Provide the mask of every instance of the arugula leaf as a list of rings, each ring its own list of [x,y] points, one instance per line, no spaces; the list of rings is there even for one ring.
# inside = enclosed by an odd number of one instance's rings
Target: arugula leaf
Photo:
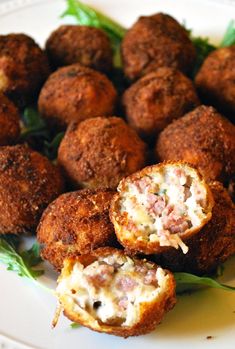
[[[61,17],[68,16],[72,16],[76,18],[77,22],[81,25],[85,25],[94,27],[99,28],[105,31],[109,37],[113,48],[114,54],[114,63],[115,67],[121,67],[120,48],[120,44],[126,32],[126,29],[115,21],[106,16],[93,8],[89,6],[78,0],[67,0],[67,10],[63,13]]]
[[[181,293],[186,291],[193,290],[203,287],[209,287],[216,288],[228,291],[235,291],[235,287],[219,283],[218,281],[212,278],[208,277],[200,277],[193,274],[180,272],[175,272],[174,275],[176,282],[176,291],[177,293]]]
[[[220,44],[220,47],[225,47],[235,45],[235,20],[231,20],[229,23],[229,24],[222,40]]]
[[[24,128],[20,138],[22,140],[26,140],[31,137],[35,137],[35,136],[44,138],[49,139],[49,131],[44,120],[42,119],[40,115],[36,109],[32,107],[29,107],[25,109],[22,117],[24,125]]]
[[[197,73],[203,62],[208,55],[217,48],[217,47],[209,43],[209,39],[208,38],[196,37],[191,37],[191,39],[195,47],[196,51],[196,61],[194,65],[194,68],[192,73],[192,77],[196,77],[195,76]]]
[[[52,160],[56,158],[57,156],[58,149],[61,142],[63,138],[65,133],[64,132],[60,132],[53,138],[51,142],[50,142],[46,140],[44,142],[44,147],[43,152],[48,158]]]
[[[36,270],[32,268],[42,261],[39,255],[39,247],[36,242],[29,250],[25,251],[20,254],[14,247],[3,238],[0,238],[0,261],[7,265],[7,269],[16,272],[19,276],[34,279],[43,274],[45,272],[42,270]]]

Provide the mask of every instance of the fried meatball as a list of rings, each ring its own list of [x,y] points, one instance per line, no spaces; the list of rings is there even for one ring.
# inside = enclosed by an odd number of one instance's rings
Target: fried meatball
[[[0,35],[0,91],[3,92],[21,108],[25,107],[28,104],[35,100],[43,83],[49,75],[49,65],[45,54],[32,38],[24,34],[11,34],[7,35]]]
[[[194,235],[211,219],[212,213],[212,208],[214,204],[212,193],[198,171],[185,163],[177,162],[169,162],[147,167],[122,180],[117,188],[118,192],[114,197],[111,203],[110,216],[112,222],[114,226],[117,237],[121,244],[129,251],[136,253],[152,254],[171,249],[176,249],[181,248],[184,254],[188,253],[188,248],[184,241],[187,238]]]
[[[58,152],[58,160],[70,182],[76,187],[98,188],[103,187],[107,187],[115,189],[122,178],[144,167],[146,159],[146,145],[138,136],[135,131],[130,128],[121,118],[115,117],[106,118],[98,117],[86,120],[79,124],[75,123],[70,125],[60,145]]]
[[[220,111],[227,114],[235,122],[235,68],[234,70],[235,62],[235,46],[231,46],[229,47],[220,48],[214,51],[206,58],[195,79],[196,86],[201,96],[205,102],[214,106]]]
[[[179,118],[192,109],[199,105],[199,100],[192,82],[180,72],[173,68],[163,67],[154,72],[148,74],[141,78],[128,89],[126,91],[123,96],[123,103],[127,118],[130,124],[140,135],[149,140],[153,139],[157,134],[175,119]]]
[[[182,160],[190,163],[199,168],[206,179],[211,180],[218,180],[227,184],[230,178],[235,176],[235,127],[226,119],[221,116],[213,107],[199,106],[198,108],[172,123],[160,134],[156,147],[156,152],[157,156],[161,161],[166,160],[174,160],[172,161]]]
[[[57,270],[61,270],[63,266],[63,260],[67,257],[90,253],[92,250],[102,246],[113,246],[117,243],[113,226],[109,219],[109,212],[110,202],[115,192],[108,189],[102,189],[94,191],[87,189],[63,194],[50,204],[44,212],[37,230],[37,238],[39,242],[43,244],[42,257],[50,262]]]
[[[110,71],[112,67],[112,50],[110,40],[104,31],[94,27],[75,25],[62,25],[51,34],[46,43],[46,50],[49,60],[53,67],[57,67],[64,66],[76,63],[79,63],[85,66],[104,72]]]
[[[61,129],[66,127],[70,122],[75,121],[79,122],[88,118],[102,115],[105,116],[112,115],[115,107],[117,95],[116,91],[110,80],[104,75],[92,69],[83,66],[79,64],[73,64],[59,69],[51,75],[43,87],[40,94],[38,104],[39,111],[49,124]]]
[[[121,250],[109,248],[101,248],[91,253],[75,258],[69,258],[65,260],[64,267],[58,281],[58,285],[56,291],[57,296],[65,315],[71,320],[76,322],[93,330],[124,337],[135,336],[148,333],[153,330],[161,321],[166,312],[173,308],[176,302],[175,293],[175,282],[173,274],[151,262],[130,257]]]
[[[14,104],[5,96],[1,93],[0,94],[0,146],[5,145],[9,145],[15,143],[20,134],[20,116],[18,111]]]
[[[189,238],[186,242],[189,248],[188,253],[184,255],[181,251],[174,250],[170,250],[157,257],[157,261],[163,266],[168,267],[173,271],[188,272],[198,274],[207,274],[215,270],[218,265],[226,260],[227,258],[235,253],[235,208],[227,192],[220,182],[211,182],[210,186],[215,202],[212,212],[212,218],[202,229],[199,233]]]
[[[41,215],[46,206],[60,194],[63,190],[63,180],[60,172],[58,168],[51,164],[49,160],[37,152],[24,145],[10,146],[0,147],[0,234],[13,233],[15,234],[33,232],[37,225]]]
[[[196,52],[187,32],[175,19],[168,15],[160,13],[150,16],[140,17],[136,23],[131,27],[124,37],[121,47],[125,75],[131,80],[134,80],[148,73],[156,70],[157,68],[165,66],[175,68],[185,73],[187,73],[191,71],[196,56]]]

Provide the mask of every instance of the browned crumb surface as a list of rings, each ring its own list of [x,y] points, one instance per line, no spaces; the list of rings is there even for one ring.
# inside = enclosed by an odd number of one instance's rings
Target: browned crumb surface
[[[175,69],[167,67],[162,67],[156,71],[148,74],[141,78],[128,89],[125,92],[123,98],[123,103],[129,124],[141,135],[145,137],[146,139],[155,138],[159,132],[163,129],[175,119],[177,119],[196,107],[200,103],[192,82],[180,72]]]
[[[15,143],[20,133],[20,116],[18,111],[14,104],[10,101],[7,97],[0,93],[0,146],[5,145],[9,145]]]
[[[172,249],[157,257],[157,262],[173,271],[188,272],[198,274],[206,274],[216,269],[219,264],[223,262],[229,257],[235,253],[235,207],[230,198],[225,188],[218,182],[211,182],[210,185],[215,201],[215,205],[212,211],[212,218],[202,229],[198,234],[189,238],[187,242],[189,249],[188,253],[184,255],[182,252]]]
[[[46,206],[60,194],[63,190],[63,181],[59,169],[50,163],[48,159],[24,145],[0,147],[0,233],[20,233],[29,232],[33,233],[37,225],[41,215]]]
[[[134,25],[129,29],[124,38],[121,46],[124,69],[125,74],[129,79],[134,80],[146,74],[164,66],[176,68],[186,73],[191,71],[196,55],[195,49],[186,31],[175,19],[168,15],[161,13],[150,16],[140,17]]]
[[[58,270],[62,269],[64,259],[67,257],[90,253],[92,250],[102,246],[114,246],[117,242],[113,226],[109,219],[109,212],[110,202],[115,192],[108,189],[91,190],[86,189],[78,191],[63,194],[50,204],[44,212],[37,230],[37,238],[39,242],[43,244],[42,257],[47,260]]]
[[[58,128],[64,128],[71,122],[80,122],[85,119],[97,116],[110,116],[114,112],[117,96],[116,91],[111,81],[103,74],[92,69],[82,66],[79,63],[60,68],[51,75],[44,85],[40,93],[38,104],[39,111],[49,124]]]
[[[138,136],[135,131],[130,128],[121,118],[115,117],[103,118],[103,116],[86,120],[79,124],[77,123],[71,124],[68,128],[64,138],[61,143],[58,154],[58,161],[63,168],[69,180],[73,183],[75,187],[85,187],[89,188],[108,187],[115,189],[122,178],[144,167],[146,159],[146,148],[145,144]]]
[[[235,126],[217,112],[213,107],[201,106],[169,125],[159,136],[156,146],[156,153],[160,161],[166,160],[170,160],[174,161],[181,160],[185,161],[199,168],[207,180],[218,180],[227,183],[229,179],[235,176]]]
[[[49,74],[49,67],[46,55],[45,54],[32,38],[24,34],[10,34],[8,35],[0,35],[0,91],[3,92],[16,103],[16,105],[22,108],[36,99],[38,93],[42,85],[48,76]]]
[[[112,50],[110,41],[107,35],[103,30],[93,27],[77,25],[62,25],[54,31],[51,34],[46,43],[46,52],[53,67],[56,67],[68,65],[75,63],[79,63],[83,65],[100,71],[107,72],[112,68]]]
[[[195,79],[196,86],[201,96],[205,102],[214,106],[218,108],[222,112],[226,113],[231,119],[231,120],[235,121],[235,71],[234,67],[235,65],[235,46],[220,48],[214,51],[206,58]]]

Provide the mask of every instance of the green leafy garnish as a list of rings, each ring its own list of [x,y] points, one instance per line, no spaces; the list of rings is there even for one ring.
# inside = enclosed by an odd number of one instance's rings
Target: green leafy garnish
[[[64,132],[60,132],[53,138],[51,142],[50,142],[46,140],[44,142],[44,147],[43,152],[48,158],[52,160],[56,158],[57,156],[58,149],[61,142],[64,136]]]
[[[62,17],[67,16],[72,16],[76,18],[77,22],[81,25],[85,25],[95,27],[101,29],[105,31],[109,37],[114,51],[114,63],[115,67],[121,67],[120,50],[120,44],[126,32],[126,29],[115,21],[106,16],[93,8],[87,5],[80,1],[76,0],[67,0],[67,7],[66,11],[62,15]]]
[[[76,329],[80,327],[80,324],[76,323],[74,323],[74,322],[70,324],[70,326],[72,329]]]
[[[225,47],[235,45],[235,20],[232,20],[230,21],[224,36],[221,43],[220,42],[220,47]]]
[[[49,131],[44,120],[42,119],[40,115],[36,109],[32,107],[27,107],[24,111],[22,118],[23,120],[24,126],[23,130],[21,134],[21,140],[26,140],[31,137],[35,137],[36,136],[42,138],[49,139]]]
[[[192,77],[194,77],[198,71],[206,57],[213,51],[217,48],[213,45],[209,43],[209,39],[208,38],[196,37],[191,37],[191,39],[195,47],[196,51],[196,61],[194,65],[194,68],[192,73]]]
[[[189,273],[177,272],[174,275],[176,282],[176,293],[180,293],[184,292],[188,290],[194,290],[198,288],[199,287],[207,287],[216,288],[228,291],[235,291],[235,287],[230,286],[219,283],[218,281],[210,277],[200,277]]]
[[[36,270],[32,268],[39,264],[41,260],[39,253],[39,247],[37,243],[36,243],[28,250],[21,252],[21,253],[16,250],[11,243],[7,242],[4,238],[0,238],[0,261],[6,265],[7,265],[7,269],[16,272],[19,276],[34,279],[43,274],[43,270]]]

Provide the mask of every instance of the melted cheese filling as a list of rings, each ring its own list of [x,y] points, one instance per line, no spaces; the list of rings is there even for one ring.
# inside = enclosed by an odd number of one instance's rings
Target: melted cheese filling
[[[96,320],[108,325],[119,326],[132,326],[138,322],[140,314],[140,304],[144,302],[151,302],[157,298],[160,293],[164,293],[167,287],[167,281],[169,277],[162,268],[153,268],[152,264],[145,262],[143,267],[143,262],[137,266],[131,258],[125,256],[121,257],[116,255],[114,255],[100,259],[85,267],[81,263],[77,262],[74,264],[70,274],[60,279],[57,289],[58,297],[65,294],[69,297],[69,302],[73,304],[73,309],[79,313],[81,309],[86,311]]]
[[[163,168],[161,172],[154,174],[148,175],[127,185],[121,199],[121,213],[128,213],[128,221],[132,223],[128,228],[131,232],[132,238],[136,238],[141,241],[159,242],[160,246],[172,246],[177,249],[179,245],[184,253],[188,253],[188,248],[181,239],[179,234],[183,233],[187,230],[200,226],[202,220],[206,218],[207,196],[207,191],[204,185],[200,181],[196,172],[189,172],[184,168],[171,165]]]

